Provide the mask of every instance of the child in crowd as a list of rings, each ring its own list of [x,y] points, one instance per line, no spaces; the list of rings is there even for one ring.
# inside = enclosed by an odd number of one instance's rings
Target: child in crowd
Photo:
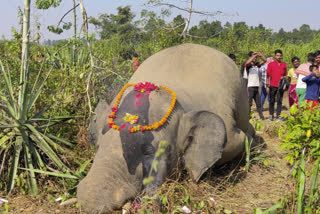
[[[300,65],[300,59],[297,57],[293,57],[291,60],[293,67],[288,72],[288,76],[290,80],[289,98],[289,104],[290,108],[294,103],[298,104],[298,97],[296,91],[296,86],[298,78],[298,75],[296,74],[296,70]]]
[[[311,65],[309,69],[312,73],[301,80],[307,84],[307,86],[305,98],[307,103],[313,102],[311,108],[317,107],[319,103],[318,102],[319,96],[320,74],[319,69],[317,65]]]
[[[138,54],[135,53],[133,56],[132,60],[133,62],[133,72],[135,72],[138,68],[140,65],[138,58]]]

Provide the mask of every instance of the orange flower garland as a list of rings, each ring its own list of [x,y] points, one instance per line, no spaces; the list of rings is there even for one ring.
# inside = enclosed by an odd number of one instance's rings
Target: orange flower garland
[[[142,126],[140,125],[134,126],[129,128],[130,133],[133,133],[139,131],[152,130],[156,130],[166,122],[168,118],[171,114],[175,106],[176,100],[176,95],[173,91],[168,88],[164,86],[159,86],[163,89],[169,92],[172,96],[172,100],[169,108],[167,112],[163,118],[159,121],[153,124],[149,125]],[[121,89],[116,99],[114,106],[112,107],[112,111],[110,115],[109,116],[109,127],[116,130],[120,130],[120,126],[119,126],[114,123],[114,119],[116,118],[116,113],[118,109],[119,104],[124,92],[128,87],[133,86],[140,86],[146,84],[144,83],[137,83],[139,84],[128,83]],[[148,85],[151,83],[145,83]]]

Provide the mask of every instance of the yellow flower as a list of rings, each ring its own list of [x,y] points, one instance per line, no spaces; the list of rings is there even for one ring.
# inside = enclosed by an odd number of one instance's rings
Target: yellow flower
[[[311,135],[311,129],[308,129],[306,135],[308,139]]]

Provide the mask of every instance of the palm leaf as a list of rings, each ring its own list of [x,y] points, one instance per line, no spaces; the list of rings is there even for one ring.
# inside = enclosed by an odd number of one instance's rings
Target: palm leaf
[[[91,160],[88,160],[86,161],[82,164],[80,166],[76,171],[74,174],[79,178],[82,178],[84,176],[85,170],[87,167],[91,162]]]
[[[32,157],[32,155],[30,151],[30,148],[29,143],[30,145],[29,139],[24,131],[21,130],[21,134],[24,141],[23,147],[24,145],[25,154],[24,152],[26,162],[26,166],[31,169],[34,169]],[[37,195],[38,193],[38,189],[36,180],[35,175],[33,171],[31,171],[29,172],[30,184],[31,192],[33,195]]]
[[[1,61],[0,59],[0,64],[2,73],[4,77],[4,80],[6,88],[9,94],[10,104],[10,105],[14,110],[15,113],[16,111],[16,106],[14,97],[13,93],[13,89],[11,81],[10,73],[9,72],[7,76],[7,72],[5,72],[5,70]]]
[[[26,112],[29,112],[32,107],[38,98],[41,92],[44,85],[44,84],[49,76],[52,70],[52,68],[51,68],[48,73],[44,80],[43,81],[38,88],[39,89],[33,89],[33,94],[32,92],[31,96],[26,105],[27,105],[26,108]]]
[[[32,171],[36,173],[40,173],[49,175],[59,177],[74,179],[78,179],[77,177],[72,175],[68,173],[58,173],[45,171],[36,169],[20,168],[18,169],[22,169],[28,171]]]
[[[44,139],[39,131],[36,130],[33,126],[29,124],[25,124],[30,130],[33,134],[33,137],[32,135],[30,136],[36,143],[37,141],[37,146],[43,151],[44,151],[49,158],[55,163],[58,168],[64,170],[68,170],[68,169],[60,159],[58,156],[52,149]]]
[[[49,107],[45,107],[42,109],[30,119],[31,121],[35,119],[39,118],[45,113],[48,108]]]
[[[62,153],[66,153],[66,151],[58,144],[49,138],[45,135],[41,133],[40,133],[43,138],[57,151],[61,152]]]
[[[48,137],[52,139],[60,142],[70,147],[72,147],[75,145],[71,143],[70,142],[62,138],[60,138],[56,136],[49,134],[47,134]]]
[[[0,108],[4,110],[5,113],[7,113],[7,115],[16,120],[17,116],[17,113],[13,107],[10,103],[5,96],[1,95],[0,96],[1,100],[4,102],[5,106],[1,105],[0,104]]]
[[[45,165],[43,161],[41,156],[33,144],[33,141],[30,142],[29,140],[29,145],[31,152],[33,156],[33,157],[37,163],[37,165],[41,168],[45,168]]]
[[[0,140],[0,149],[1,147],[6,148],[6,147],[5,143],[10,140],[12,139],[12,135],[9,134],[11,133],[4,135]]]
[[[22,147],[22,145],[23,141],[21,136],[17,137],[15,142],[14,145],[14,152],[12,161],[11,166],[10,172],[9,185],[7,189],[8,195],[11,192],[14,186],[14,180],[17,173],[17,171],[19,160],[20,154]]]
[[[42,73],[42,68],[44,63],[42,63],[36,78],[35,80],[32,88],[30,94],[31,95],[35,93],[35,90],[39,80]]]

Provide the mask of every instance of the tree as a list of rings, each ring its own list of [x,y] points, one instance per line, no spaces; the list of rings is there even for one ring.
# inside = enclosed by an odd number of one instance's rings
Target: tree
[[[125,7],[118,7],[117,10],[118,11],[116,15],[112,14],[101,14],[97,19],[93,17],[89,17],[89,23],[93,24],[101,32],[99,32],[101,39],[109,39],[115,36],[121,39],[119,40],[123,42],[130,43],[135,42],[136,38],[137,40],[137,35],[138,29],[133,23],[134,14],[132,13],[130,5]]]
[[[304,42],[311,42],[313,39],[314,34],[311,29],[309,25],[305,24],[304,24],[299,28],[300,34],[300,39]]]
[[[24,0],[23,24],[22,37],[21,63],[20,76],[18,90],[18,98],[16,98],[14,85],[11,81],[10,72],[6,71],[0,60],[0,69],[3,76],[4,88],[0,93],[0,115],[2,120],[0,121],[1,143],[6,146],[5,150],[1,149],[0,153],[2,162],[2,166],[6,162],[6,166],[9,175],[7,189],[8,194],[11,192],[14,186],[18,169],[23,163],[28,173],[29,178],[28,182],[32,195],[38,194],[38,190],[35,172],[45,173],[59,176],[67,174],[60,174],[41,171],[46,169],[57,172],[56,169],[60,170],[64,172],[69,172],[68,168],[61,160],[52,147],[58,148],[58,141],[64,141],[47,133],[42,127],[46,123],[47,128],[51,121],[62,122],[61,118],[57,120],[52,118],[43,118],[44,110],[34,113],[34,105],[39,97],[42,88],[46,79],[50,73],[46,77],[41,83],[41,74],[42,70],[40,69],[33,85],[29,79],[29,62],[30,18],[30,4],[31,0]],[[49,4],[57,5],[57,1],[51,1],[39,0],[35,3],[47,8]],[[44,161],[50,159],[50,165]],[[53,170],[51,163],[57,168]],[[65,141],[69,145],[71,144]]]
[[[188,3],[188,7],[181,7],[171,3],[168,2],[170,1],[160,0],[149,0],[147,4],[159,7],[164,7],[176,9],[182,12],[186,12],[187,14],[187,18],[185,18],[185,25],[183,30],[180,35],[184,38],[188,37],[186,36],[191,36],[192,38],[192,35],[188,34],[188,32],[190,24],[192,14],[196,14],[209,16],[210,17],[214,17],[220,14],[222,14],[222,12],[220,11],[213,12],[203,11],[194,10],[193,7],[193,0],[190,0],[184,1],[187,5]]]

